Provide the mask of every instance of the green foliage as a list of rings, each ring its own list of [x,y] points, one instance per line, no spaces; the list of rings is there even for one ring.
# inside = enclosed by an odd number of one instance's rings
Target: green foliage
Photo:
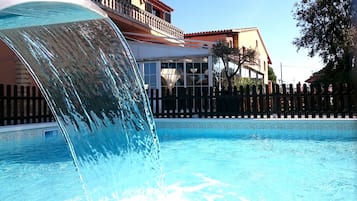
[[[236,76],[239,71],[240,68],[246,63],[255,63],[256,55],[256,54],[255,50],[248,48],[243,47],[239,49],[240,48],[237,48],[229,47],[227,43],[222,41],[220,41],[213,45],[212,50],[213,55],[218,58],[222,60],[224,67],[223,71],[224,75],[223,77],[227,80],[228,86],[232,87],[232,79]],[[235,68],[230,68],[229,64],[230,62],[235,64]]]
[[[300,2],[295,4],[294,17],[297,21],[297,25],[300,29],[301,38],[295,38],[293,44],[299,49],[304,48],[308,49],[308,54],[310,57],[317,55],[322,58],[325,65],[324,69],[321,72],[320,81],[323,81],[324,79],[344,81],[350,81],[349,76],[348,77],[353,65],[355,40],[356,32],[353,25],[352,20],[355,11],[352,7],[352,0],[300,0]]]
[[[234,80],[234,82],[233,86],[239,87],[241,86],[246,87],[247,85],[252,86],[254,85],[259,86],[257,85],[262,85],[262,81],[260,80],[253,79],[251,78],[247,78],[239,77]]]
[[[268,66],[268,80],[270,80],[274,83],[276,83],[276,76],[272,67],[270,66]]]

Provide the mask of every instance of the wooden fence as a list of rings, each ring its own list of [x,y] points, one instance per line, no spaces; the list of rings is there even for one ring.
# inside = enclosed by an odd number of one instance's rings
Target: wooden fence
[[[45,100],[41,93],[37,87],[10,85],[6,85],[0,84],[0,126],[9,125],[46,122],[54,121],[53,115],[49,109]]]
[[[266,86],[251,86],[229,89],[215,90],[212,88],[198,89],[194,90],[190,89],[182,89],[179,91],[163,92],[163,94],[176,94],[160,96],[158,90],[149,90],[148,92],[150,103],[155,118],[191,118],[195,117],[204,118],[356,118],[357,114],[356,99],[354,91],[349,84],[334,84],[336,85],[316,86],[298,85],[295,87],[292,85],[276,85],[271,89]],[[46,122],[54,121],[54,117],[49,109],[45,100],[41,93],[36,87],[22,86],[13,86],[0,84],[0,126],[9,125]]]
[[[153,113],[156,118],[190,118],[194,117],[205,118],[353,118],[357,115],[356,108],[356,100],[354,100],[354,92],[350,85],[346,84],[339,84],[320,86],[295,85],[297,86],[289,85],[274,85],[270,90],[268,86],[249,86],[230,89],[216,90],[209,88],[195,91],[186,89],[178,93],[175,90],[170,93],[176,95],[159,96],[159,90],[151,90],[148,92],[151,106]],[[169,95],[169,92],[164,93]]]

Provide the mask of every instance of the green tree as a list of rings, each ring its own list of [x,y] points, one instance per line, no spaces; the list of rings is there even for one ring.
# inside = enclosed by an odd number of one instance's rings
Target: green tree
[[[239,71],[243,65],[249,62],[250,63],[255,63],[256,57],[256,51],[253,49],[243,47],[241,48],[235,48],[229,47],[227,43],[222,41],[220,41],[213,45],[212,49],[213,55],[217,57],[222,60],[224,68],[223,69],[224,76],[227,81],[228,85],[228,87],[232,87],[232,80],[234,77]],[[234,64],[234,66],[229,66],[230,63]]]
[[[251,86],[256,85],[256,86],[258,85],[262,85],[262,81],[260,80],[250,78],[246,77],[240,77],[234,80],[234,86],[238,87],[239,88],[241,86],[246,87],[247,85]]]
[[[270,80],[274,83],[276,83],[276,76],[274,71],[272,67],[270,66],[268,66],[268,80]]]
[[[322,58],[325,66],[320,72],[319,82],[335,82],[340,81],[347,82],[351,81],[350,73],[352,68],[355,66],[354,61],[355,30],[353,26],[352,19],[354,9],[352,9],[352,0],[300,0],[300,2],[295,4],[293,12],[294,17],[297,21],[297,27],[299,27],[301,36],[293,41],[293,44],[299,49],[304,48],[308,49],[308,55],[312,57],[316,55]]]

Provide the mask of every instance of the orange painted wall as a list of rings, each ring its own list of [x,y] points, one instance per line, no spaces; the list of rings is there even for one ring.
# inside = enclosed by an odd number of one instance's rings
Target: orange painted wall
[[[237,48],[238,46],[238,34],[233,35],[221,34],[214,34],[214,35],[190,36],[185,36],[185,39],[197,40],[204,41],[215,42],[220,41],[224,41],[228,43],[232,43],[233,47]]]
[[[212,35],[196,36],[185,36],[185,39],[199,40],[206,41],[216,42],[219,41],[226,40],[226,34],[221,34],[219,35]]]
[[[17,58],[13,52],[1,41],[0,42],[0,83],[3,84],[16,84],[16,62]]]

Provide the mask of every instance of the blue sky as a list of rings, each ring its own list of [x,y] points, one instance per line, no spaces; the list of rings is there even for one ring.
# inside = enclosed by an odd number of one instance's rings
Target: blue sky
[[[293,39],[299,36],[299,30],[296,26],[296,22],[293,18],[292,11],[296,0],[275,0],[271,1],[265,0],[249,0],[247,1],[239,0],[161,0],[174,9],[172,16],[172,24],[183,30],[186,33],[226,29],[237,28],[258,27],[273,63],[272,66],[276,75],[280,78],[281,71],[280,64],[282,65],[283,80],[289,83],[303,82],[313,73],[324,67],[319,57],[311,58],[307,56],[307,50],[302,49],[298,53],[296,48],[292,43]]]

